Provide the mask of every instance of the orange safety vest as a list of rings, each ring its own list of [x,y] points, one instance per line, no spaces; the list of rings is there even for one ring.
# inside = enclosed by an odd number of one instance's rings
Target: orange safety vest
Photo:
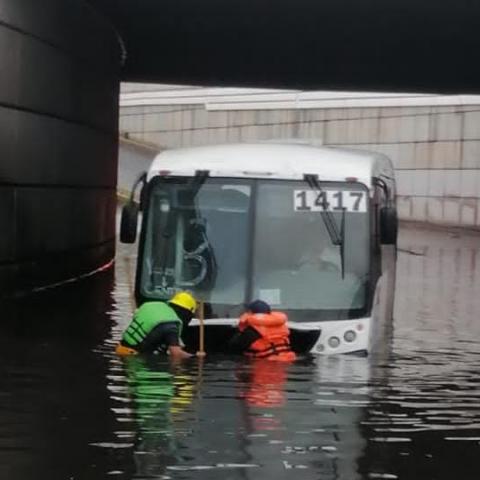
[[[239,330],[242,332],[248,327],[255,329],[261,337],[252,343],[246,353],[246,355],[256,358],[266,358],[269,360],[294,361],[296,357],[295,353],[291,350],[289,339],[289,330],[287,326],[287,317],[283,312],[274,311],[268,314],[250,313],[246,313],[241,316],[239,322]]]

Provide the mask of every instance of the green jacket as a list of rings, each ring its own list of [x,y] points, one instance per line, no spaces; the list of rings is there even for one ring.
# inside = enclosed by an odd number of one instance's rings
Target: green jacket
[[[137,309],[131,322],[122,336],[122,340],[130,346],[134,347],[142,343],[152,330],[160,324],[168,322],[177,322],[179,330],[179,336],[181,336],[182,330],[182,322],[174,310],[166,303],[158,301],[151,301],[143,304]]]

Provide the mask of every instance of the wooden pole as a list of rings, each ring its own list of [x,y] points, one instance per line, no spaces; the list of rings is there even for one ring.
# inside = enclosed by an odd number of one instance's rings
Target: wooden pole
[[[204,304],[203,300],[200,300],[198,309],[199,327],[199,350],[197,353],[198,356],[205,356],[204,343]]]

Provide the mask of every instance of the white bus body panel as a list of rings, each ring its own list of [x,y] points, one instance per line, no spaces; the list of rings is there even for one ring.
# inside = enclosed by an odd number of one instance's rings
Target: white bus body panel
[[[311,322],[289,322],[288,327],[292,330],[301,330],[305,331],[317,330],[322,331],[318,341],[311,350],[310,353],[324,355],[339,354],[357,352],[369,352],[370,329],[372,321],[371,318],[362,318],[360,319]],[[210,319],[205,321],[206,336],[208,333],[208,327],[216,325],[225,326],[236,328],[238,324],[238,319],[231,319],[224,318],[220,319]],[[332,348],[327,341],[332,337],[337,337],[340,341],[338,347]],[[355,332],[355,339],[349,343],[344,340],[345,332]],[[199,319],[192,319],[190,326],[199,327]]]
[[[197,170],[207,170],[210,177],[249,178],[261,178],[301,180],[305,174],[317,174],[320,181],[345,181],[352,178],[371,189],[372,177],[384,175],[393,178],[393,170],[390,160],[382,154],[344,149],[301,145],[243,144],[232,144],[171,150],[167,150],[159,154],[154,160],[147,177],[148,182],[155,176],[169,175],[174,176],[193,176]]]

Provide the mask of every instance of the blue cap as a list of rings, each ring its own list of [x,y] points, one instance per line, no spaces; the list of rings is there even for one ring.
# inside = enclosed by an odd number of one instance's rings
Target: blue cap
[[[271,309],[269,305],[265,302],[261,300],[255,300],[246,305],[247,310],[251,311],[253,313],[259,313],[266,314],[271,313]]]

